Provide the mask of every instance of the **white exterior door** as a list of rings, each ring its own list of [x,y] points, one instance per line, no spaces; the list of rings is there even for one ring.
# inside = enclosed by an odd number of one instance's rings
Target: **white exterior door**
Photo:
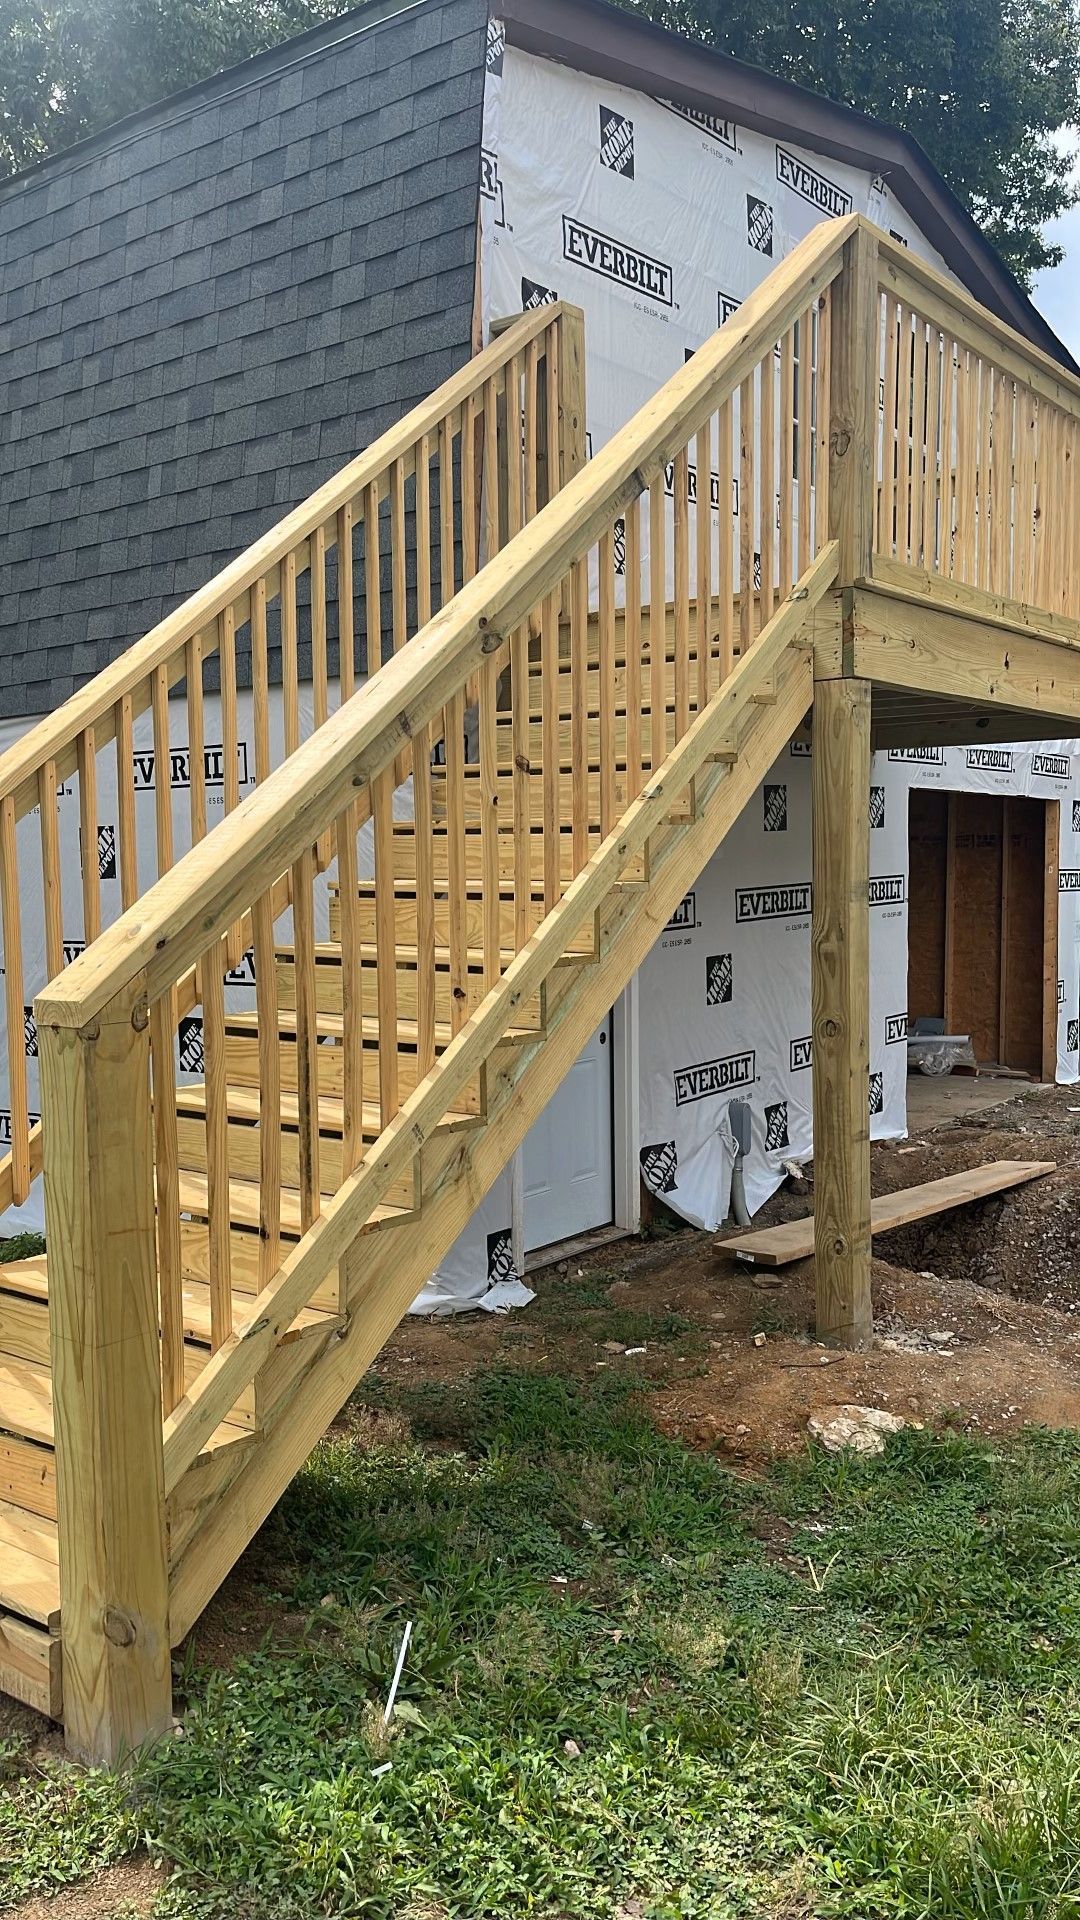
[[[610,1223],[613,1217],[612,1101],[610,1020],[606,1018],[528,1133],[523,1146],[524,1173],[525,1251],[530,1251]]]

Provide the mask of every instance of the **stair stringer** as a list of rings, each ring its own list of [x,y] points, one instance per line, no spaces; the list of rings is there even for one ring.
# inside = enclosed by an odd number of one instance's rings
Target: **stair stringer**
[[[545,1026],[532,1044],[503,1049],[503,1064],[488,1064],[485,1126],[432,1141],[425,1148],[423,1207],[416,1215],[388,1230],[360,1235],[347,1253],[347,1325],[303,1377],[295,1394],[260,1438],[234,1480],[189,1537],[170,1577],[170,1640],[174,1646],[185,1636],[400,1321],[421,1286],[457,1237],[575,1061],[583,1045],[649,953],[678,903],[707,863],[810,708],[813,696],[813,657],[801,634],[778,656],[762,661],[762,680],[770,689],[768,704],[745,701],[735,763],[721,761],[698,772],[690,817],[671,817],[650,838],[649,880],[615,883],[598,915],[597,956],[548,977]]]

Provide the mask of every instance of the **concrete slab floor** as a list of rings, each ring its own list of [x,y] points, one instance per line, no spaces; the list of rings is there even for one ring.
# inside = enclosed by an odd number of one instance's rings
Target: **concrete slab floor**
[[[929,1076],[916,1071],[907,1077],[907,1103],[908,1129],[910,1134],[964,1119],[1007,1101],[1015,1100],[1031,1092],[1037,1083],[1016,1075],[983,1070],[977,1076],[955,1075]]]

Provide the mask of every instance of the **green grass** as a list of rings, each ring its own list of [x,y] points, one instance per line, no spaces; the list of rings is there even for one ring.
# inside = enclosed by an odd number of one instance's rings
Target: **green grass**
[[[43,1253],[45,1249],[44,1237],[34,1232],[25,1232],[13,1237],[0,1239],[0,1264],[26,1259]]]
[[[1037,1431],[997,1445],[905,1431],[877,1461],[810,1453],[758,1487],[655,1433],[618,1369],[589,1385],[526,1370],[369,1395],[356,1440],[324,1442],[279,1509],[262,1563],[277,1566],[281,1602],[310,1623],[297,1644],[256,1647],[226,1671],[183,1671],[184,1735],[143,1756],[126,1778],[26,1763],[11,1747],[0,1793],[0,1905],[146,1845],[176,1870],[161,1911],[200,1920],[294,1920],[322,1914],[429,1920],[451,1915],[738,1920],[1080,1920],[1080,1438]],[[398,1715],[387,1737],[381,1710],[405,1620],[415,1622]]]

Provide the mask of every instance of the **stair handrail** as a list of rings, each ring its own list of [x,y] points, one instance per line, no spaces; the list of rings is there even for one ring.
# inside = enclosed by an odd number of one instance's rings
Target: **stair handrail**
[[[380,646],[367,650],[367,678],[380,667],[387,637],[397,650],[450,594],[441,575],[448,562],[465,579],[500,540],[500,521],[483,504],[485,459],[505,471],[507,394],[522,381],[540,382],[534,462],[538,502],[578,468],[584,456],[581,313],[564,300],[506,319],[489,344],[73,695],[0,755],[0,869],[12,1146],[0,1168],[0,1209],[24,1201],[40,1164],[41,1128],[29,1115],[23,1033],[26,975],[21,931],[26,889],[36,882],[42,890],[47,979],[60,972],[78,944],[63,912],[58,799],[74,774],[78,788],[82,941],[88,945],[100,935],[102,916],[98,855],[98,756],[116,742],[118,812],[115,855],[124,910],[140,896],[140,872],[167,873],[174,862],[174,826],[169,788],[157,770],[153,847],[139,845],[133,770],[135,728],[149,709],[156,769],[178,744],[169,731],[179,723],[189,758],[191,837],[199,841],[207,830],[204,677],[216,659],[221,697],[222,801],[227,814],[240,802],[236,647],[248,628],[254,707],[254,781],[266,780],[277,756],[270,710],[269,630],[279,624],[285,756],[300,744],[298,627],[308,615],[315,729],[328,714],[328,628],[337,620],[340,699],[350,698],[356,683],[356,650],[377,625]],[[418,550],[415,585],[406,578],[406,484],[412,481],[411,520],[430,515],[438,565]],[[31,875],[15,844],[18,821],[37,808],[41,817],[41,873]],[[441,472],[449,471],[460,517],[433,496]],[[170,714],[170,694],[183,685],[183,715]],[[381,508],[385,524],[372,547],[366,526],[378,527]],[[311,588],[307,604],[297,592],[306,574]],[[336,595],[328,591],[328,568],[337,570]],[[475,445],[472,459],[460,458],[465,438]],[[244,951],[234,935],[234,960]]]

